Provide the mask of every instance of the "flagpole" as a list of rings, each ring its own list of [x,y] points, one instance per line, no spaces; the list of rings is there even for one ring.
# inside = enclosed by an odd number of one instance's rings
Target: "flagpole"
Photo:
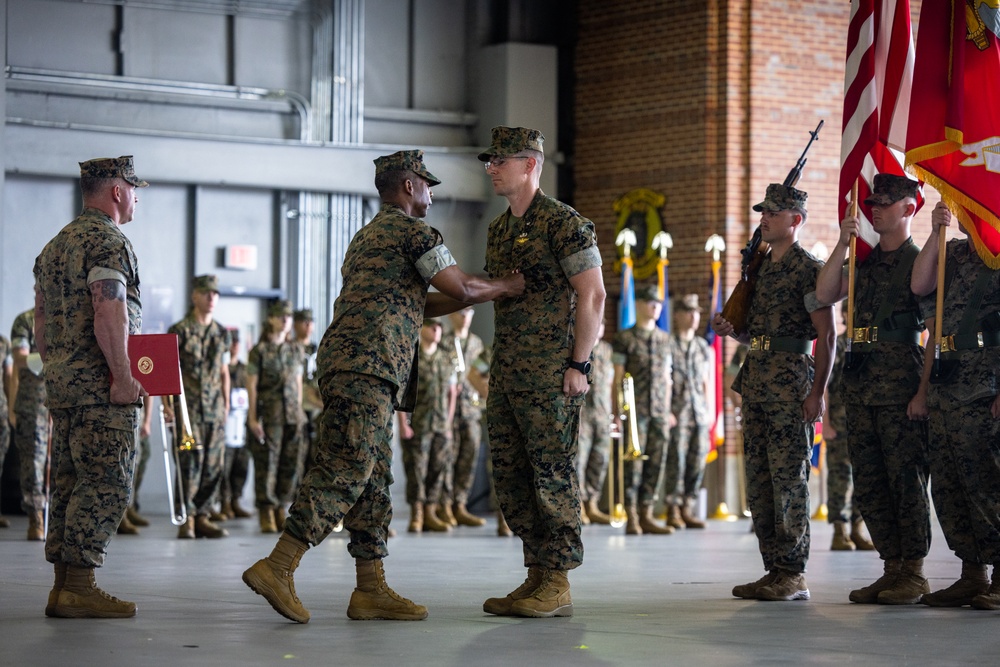
[[[852,348],[854,324],[855,278],[857,236],[853,234],[850,238],[848,264],[848,298],[846,320],[845,365],[850,366],[852,359]],[[858,180],[856,179],[851,189],[850,212],[851,218],[858,218]]]
[[[938,255],[937,278],[936,308],[934,338],[935,350],[933,374],[936,376],[940,375],[941,369],[940,359],[941,353],[943,311],[944,304],[946,249],[946,231],[945,227],[939,227],[939,242]]]

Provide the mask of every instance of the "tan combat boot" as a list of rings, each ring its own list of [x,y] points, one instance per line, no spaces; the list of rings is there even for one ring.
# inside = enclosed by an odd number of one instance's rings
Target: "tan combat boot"
[[[258,561],[243,573],[242,579],[252,590],[265,598],[276,612],[287,618],[299,623],[308,623],[311,614],[304,607],[296,594],[293,575],[309,545],[293,537],[286,533],[282,533],[271,554],[267,557]]]
[[[278,532],[275,521],[274,508],[268,505],[259,507],[259,524],[261,533],[265,533],[265,534]]]
[[[810,595],[804,575],[779,568],[774,568],[776,575],[774,581],[758,589],[756,599],[767,601],[783,601],[810,600]]]
[[[286,509],[281,504],[274,509],[274,519],[276,530],[279,532],[283,532],[287,515]]]
[[[882,576],[870,585],[858,589],[852,590],[849,596],[849,601],[861,604],[873,604],[877,603],[879,594],[883,591],[888,590],[894,586],[899,575],[902,565],[902,559],[888,559],[884,561],[884,572]]]
[[[466,505],[462,503],[454,503],[454,517],[459,525],[471,527],[481,527],[487,524],[485,520],[468,512]]]
[[[935,607],[958,607],[971,604],[973,599],[988,592],[990,588],[990,584],[987,572],[987,565],[963,561],[961,577],[950,586],[944,589],[923,595],[920,601],[924,604]]]
[[[501,510],[497,510],[497,535],[500,537],[509,537],[513,535],[513,532],[507,523],[505,518]]]
[[[133,504],[126,509],[126,516],[133,525],[140,527],[148,527],[150,524],[149,520],[140,514]]]
[[[223,511],[212,510],[209,514],[208,517],[211,522],[216,523],[224,522],[228,520],[228,515]]]
[[[585,510],[588,517],[592,524],[603,525],[610,525],[610,516],[599,509],[598,504],[598,498],[592,496],[585,505]]]
[[[877,548],[866,534],[864,521],[861,518],[852,523],[850,538],[858,550],[863,551],[872,551]]]
[[[235,514],[233,510],[233,506],[231,500],[227,499],[221,503],[221,507],[220,511],[228,520],[235,519]]]
[[[674,528],[668,525],[660,525],[656,523],[653,517],[653,505],[643,505],[638,515],[639,525],[643,533],[665,535],[669,535],[674,533]]]
[[[139,528],[130,521],[126,513],[122,518],[117,530],[117,534],[130,535],[139,535],[140,533]]]
[[[454,527],[458,525],[458,522],[452,510],[452,503],[446,500],[437,505],[437,518],[442,522]]]
[[[640,525],[639,516],[634,505],[626,505],[626,518],[625,535],[640,535],[644,532]]]
[[[735,586],[732,591],[732,596],[744,599],[756,599],[758,591],[762,588],[769,585],[774,582],[777,576],[778,570],[772,570],[756,581],[745,584]]]
[[[55,617],[55,608],[58,601],[59,594],[65,585],[67,569],[66,563],[58,562],[54,564],[54,584],[48,596],[47,603],[45,609],[45,615],[48,617]]]
[[[195,539],[195,518],[192,516],[188,516],[184,524],[179,525],[177,539]]]
[[[697,518],[692,514],[693,502],[691,501],[686,501],[681,507],[681,517],[687,528],[698,529],[702,529],[706,528],[706,523]]]
[[[424,531],[439,532],[447,532],[451,530],[451,525],[439,518],[438,507],[437,503],[428,503],[424,505],[423,528]]]
[[[201,538],[207,538],[214,539],[228,537],[228,531],[212,522],[207,515],[199,514],[195,519],[194,528],[196,537]]]
[[[369,560],[356,559],[357,586],[352,594],[346,615],[353,620],[423,620],[428,616],[427,608],[399,595],[385,582],[382,559]]]
[[[29,522],[27,532],[27,541],[45,541],[44,526],[44,516],[42,511],[33,511],[28,514]]]
[[[423,504],[418,502],[411,504],[410,519],[408,525],[408,532],[413,533],[420,533],[423,529]]]
[[[996,610],[1000,609],[1000,572],[997,565],[994,565],[992,583],[987,591],[974,597],[971,602],[971,606],[977,609],[990,610]]]
[[[929,584],[923,572],[923,558],[914,560],[903,560],[899,575],[892,587],[879,593],[877,600],[879,604],[901,605],[916,604],[920,602],[922,596],[930,592]]]
[[[253,513],[243,508],[242,507],[238,499],[232,501],[232,511],[235,518],[251,518]]]
[[[573,608],[567,571],[561,570],[544,569],[540,584],[531,594],[521,600],[515,600],[511,606],[511,613],[516,616],[536,618],[563,617],[573,616]]]
[[[580,511],[579,515],[581,523],[584,526],[590,525],[591,523],[590,519],[586,511],[585,505],[581,502]]]
[[[134,617],[136,613],[136,604],[115,598],[96,586],[93,567],[82,567],[67,565],[64,584],[58,595],[52,610],[52,616],[62,618],[127,618]]]
[[[666,524],[677,530],[686,528],[686,524],[681,515],[681,509],[679,505],[669,505],[667,509],[667,517]]]
[[[540,585],[543,577],[544,569],[538,566],[532,566],[528,568],[527,578],[520,586],[503,598],[490,598],[485,601],[483,607],[484,612],[491,614],[503,616],[513,616],[511,609],[514,602],[530,596]]]
[[[9,520],[5,517],[1,515],[0,516],[0,528],[9,528],[10,524]]]
[[[855,543],[852,541],[847,527],[847,523],[843,521],[835,521],[833,524],[833,535],[830,549],[833,551],[854,551],[856,547]]]

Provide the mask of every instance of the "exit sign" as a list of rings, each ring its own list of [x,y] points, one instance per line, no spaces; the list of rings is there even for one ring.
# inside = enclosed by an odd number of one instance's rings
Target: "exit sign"
[[[230,269],[247,270],[251,271],[257,269],[258,259],[258,250],[256,245],[231,245],[225,246],[224,261],[224,267]]]

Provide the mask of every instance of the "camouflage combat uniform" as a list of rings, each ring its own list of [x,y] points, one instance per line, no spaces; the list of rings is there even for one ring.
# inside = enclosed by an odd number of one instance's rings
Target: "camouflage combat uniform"
[[[454,464],[445,481],[445,501],[449,497],[455,504],[466,506],[474,481],[482,437],[482,406],[479,394],[467,378],[467,371],[457,377],[459,392],[456,402],[452,433],[452,445],[454,453]],[[479,366],[484,376],[488,371],[483,359],[485,348],[481,338],[470,332],[466,338],[460,341],[465,369]],[[453,332],[443,337],[440,345],[455,361],[456,357],[456,337]]]
[[[45,491],[45,477],[48,454],[49,414],[46,404],[45,382],[42,376],[36,374],[26,365],[16,370],[18,374],[18,387],[13,406],[16,422],[13,433],[13,439],[20,461],[20,480],[22,495],[22,509],[28,513],[44,511],[46,502]],[[35,343],[34,324],[34,308],[20,314],[15,318],[11,331],[11,346],[28,354],[36,354],[38,350]]]
[[[600,497],[608,469],[608,456],[610,448],[610,427],[614,408],[613,401],[614,368],[612,360],[612,346],[604,340],[599,340],[594,348],[592,365],[593,371],[593,382],[586,396],[581,415],[579,438],[578,471],[581,482],[581,498],[583,502]]]
[[[264,432],[264,443],[259,442],[255,437],[250,437],[250,450],[254,461],[256,506],[260,508],[277,507],[292,500],[302,473],[302,433],[304,418],[299,390],[299,381],[302,373],[300,345],[285,340],[278,345],[263,338],[248,354],[247,376],[257,376],[257,400],[256,413]]]
[[[568,279],[602,264],[593,224],[570,207],[538,191],[522,218],[517,219],[507,210],[489,224],[485,267],[491,278],[499,278],[518,268],[525,275],[526,291],[522,296],[495,300],[495,337],[487,403],[487,419],[497,499],[513,533],[523,540],[524,566],[566,571],[580,565],[583,558],[579,485],[576,466],[580,413],[584,396],[568,397],[563,394],[563,380],[574,345],[576,295]]]
[[[104,280],[124,280],[129,334],[137,334],[141,329],[141,308],[137,260],[131,244],[109,216],[96,208],[85,208],[81,215],[59,232],[44,248],[33,266],[36,286],[45,309],[44,332],[46,352],[44,372],[48,407],[53,420],[51,475],[53,480],[47,542],[45,546],[46,560],[84,568],[102,566],[108,545],[119,525],[130,500],[139,418],[138,406],[110,404],[110,368],[94,334],[94,312],[89,283]]]
[[[448,416],[451,389],[455,381],[455,371],[450,353],[439,345],[433,354],[427,354],[422,348],[419,354],[417,388],[415,403],[410,421],[414,436],[401,442],[406,482],[406,502],[411,505],[425,502],[435,504],[440,501],[447,470],[453,464],[450,427]]]
[[[0,335],[0,468],[1,470],[10,444],[10,431],[8,419],[9,409],[6,389],[3,385],[6,378],[4,377],[6,369],[12,365],[11,352],[11,344],[6,338]]]
[[[815,424],[802,422],[802,404],[811,390],[815,374],[815,363],[811,354],[759,349],[751,347],[732,389],[742,396],[743,431],[746,462],[747,498],[765,569],[769,571],[776,567],[794,573],[805,572],[810,546],[808,482]],[[809,314],[823,307],[816,298],[814,288],[822,263],[795,242],[776,263],[769,254],[761,265],[747,321],[750,337],[768,336],[770,340],[785,338],[805,343],[818,337]]]
[[[221,493],[223,500],[238,501],[243,492],[249,472],[250,448],[246,445],[239,447],[225,447]],[[246,364],[235,359],[229,366],[231,389],[246,389],[247,385],[246,374]],[[251,438],[248,436],[244,438],[244,443],[248,443]],[[244,433],[246,428],[244,424]]]
[[[639,439],[637,444],[647,458],[640,461],[627,461],[625,465],[625,499],[627,508],[648,507],[655,503],[666,463],[672,392],[672,365],[670,335],[655,326],[648,331],[635,327],[617,332],[612,343],[614,364],[622,367],[633,379],[636,405],[634,406]]]
[[[697,497],[702,485],[709,446],[709,427],[710,423],[706,382],[710,375],[714,358],[713,351],[705,339],[697,335],[689,342],[682,341],[677,334],[671,334],[670,339],[673,374],[673,389],[671,409],[677,423],[670,429],[665,466],[665,483],[666,503],[679,506],[692,503]]]
[[[315,459],[315,446],[319,417],[322,410],[322,401],[318,384],[317,365],[318,346],[312,341],[305,343],[299,343],[302,356],[302,402],[304,422],[302,432],[303,446],[304,470],[311,466]]]
[[[854,476],[854,503],[864,518],[873,542],[882,559],[918,560],[927,556],[931,541],[930,512],[928,497],[927,428],[925,422],[909,420],[906,407],[918,390],[924,363],[924,349],[916,342],[887,341],[891,329],[910,329],[915,339],[924,328],[919,302],[909,289],[912,269],[908,272],[891,311],[892,323],[873,321],[890,287],[892,273],[907,253],[916,256],[919,249],[910,240],[894,252],[885,252],[877,245],[866,260],[857,267],[854,327],[879,326],[879,341],[872,344],[852,343],[852,355],[867,357],[859,371],[844,370],[843,391],[847,409],[847,431]]]
[[[342,268],[344,286],[334,306],[334,317],[321,342],[318,357],[319,381],[324,405],[320,420],[316,463],[305,476],[284,528],[291,536],[317,546],[342,519],[352,538],[347,548],[352,556],[369,561],[387,556],[385,539],[392,514],[389,486],[392,482],[392,414],[397,405],[403,408],[403,393],[408,385],[430,280],[441,270],[456,264],[438,232],[418,219],[407,215],[396,205],[383,203],[377,216],[352,238]]]
[[[1000,310],[1000,271],[991,271],[976,317],[975,332],[983,332],[987,344],[983,348],[941,353],[944,361],[958,361],[958,371],[950,382],[930,385],[928,400],[930,411],[929,463],[932,480],[931,489],[934,506],[949,547],[964,562],[983,564],[1000,564],[1000,420],[991,417],[991,406],[1000,390],[1000,346],[989,340],[997,337],[995,329],[983,325],[982,318]],[[941,335],[948,336],[958,333],[959,323],[969,302],[982,262],[964,238],[947,243],[946,275],[954,275],[946,285]],[[924,317],[935,317],[935,296],[933,292],[920,303]]]
[[[853,474],[848,442],[847,410],[844,398],[843,377],[844,358],[846,345],[846,334],[842,334],[837,337],[834,361],[828,384],[827,401],[827,410],[823,419],[826,450],[828,522],[832,524],[840,522],[849,523],[861,519],[861,515],[851,497],[853,492]]]
[[[169,328],[167,332],[177,334],[184,392],[193,436],[201,449],[180,450],[180,469],[188,515],[209,515],[219,492],[222,478],[225,443],[226,400],[222,372],[230,346],[229,331],[215,320],[206,325],[200,324],[192,312]]]

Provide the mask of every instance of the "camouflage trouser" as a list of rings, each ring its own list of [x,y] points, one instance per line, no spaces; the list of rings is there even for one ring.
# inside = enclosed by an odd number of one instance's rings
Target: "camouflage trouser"
[[[703,483],[709,443],[708,425],[699,425],[692,417],[682,414],[678,418],[678,424],[670,430],[670,437],[665,466],[665,491],[667,503],[679,506],[696,499]]]
[[[133,481],[133,496],[132,503],[138,510],[139,506],[138,492],[142,484],[151,454],[150,437],[139,437],[136,454],[136,463]],[[145,400],[152,400],[151,397]]]
[[[927,423],[908,420],[906,404],[890,406],[849,405],[848,410],[848,438],[854,474],[854,503],[865,521],[873,542],[883,559],[920,559],[927,555],[931,541],[930,508],[928,492]]]
[[[608,459],[610,448],[610,430],[611,418],[610,413],[584,407],[581,414],[577,468],[581,483],[581,497],[584,502],[600,497],[608,470]]]
[[[182,450],[179,452],[180,470],[185,497],[188,516],[211,514],[212,509],[211,505],[217,498],[222,480],[225,439],[224,421],[214,421],[200,422],[192,420],[192,434],[201,449]]]
[[[478,462],[482,438],[482,425],[479,416],[472,418],[456,418],[453,430],[453,436],[452,441],[455,453],[455,459],[453,467],[453,481],[451,485],[451,498],[456,503],[466,506],[475,478],[476,466]]]
[[[103,564],[107,548],[121,521],[130,500],[135,460],[135,447],[138,437],[139,410],[134,406],[103,405],[50,410],[53,422],[52,489],[45,557],[50,562],[85,567],[99,567]]]
[[[793,572],[804,572],[809,554],[810,540],[808,480],[811,466],[810,461],[815,425],[803,422],[801,402],[777,402],[755,403],[744,402],[742,406],[747,498],[765,569],[769,571],[776,567]]]
[[[932,481],[931,491],[938,518],[949,546],[962,561],[975,563],[1000,564],[1000,421],[991,416],[990,407],[995,397],[988,397],[947,410],[932,409],[930,415],[929,462]]]
[[[852,466],[846,434],[841,437],[839,433],[837,438],[826,438],[826,462],[827,476],[826,481],[827,493],[828,523],[849,522],[858,521],[861,517],[856,504],[852,502],[853,483]]]
[[[224,470],[222,479],[221,492],[223,501],[235,501],[240,499],[248,477],[251,455],[248,447],[226,447],[224,454]]]
[[[22,509],[26,512],[43,511],[45,507],[45,486],[46,464],[48,453],[49,429],[49,411],[41,405],[37,411],[29,412],[23,411],[16,413],[17,422],[13,432],[13,441],[20,460],[20,481],[22,496]]]
[[[0,414],[0,469],[1,471],[10,445],[11,436],[9,424],[6,414]],[[4,390],[4,388],[0,388],[0,392]]]
[[[431,432],[422,435],[415,433],[413,438],[401,440],[404,470],[406,477],[406,500],[408,504],[423,503],[436,503],[440,501],[446,471],[451,466],[450,442],[447,434]]]
[[[575,466],[580,413],[583,397],[566,398],[561,392],[531,391],[504,394],[494,390],[489,393],[487,401],[487,420],[497,497],[502,511],[511,529],[523,542],[524,565],[567,571],[579,566],[584,558],[581,530],[579,485]]]
[[[301,472],[301,424],[275,422],[263,423],[264,435],[264,443],[259,442],[256,437],[249,437],[255,472],[256,507],[274,507],[290,501],[294,497]]]
[[[347,549],[353,557],[368,560],[384,558],[388,553],[385,542],[392,512],[389,488],[393,481],[391,448],[394,386],[375,377],[356,373],[338,373],[324,384],[324,408],[321,416],[316,451],[316,464],[306,473],[284,528],[290,535],[313,545],[321,543],[342,519],[351,536]]]
[[[624,466],[625,480],[625,495],[626,505],[630,507],[651,505],[656,502],[658,489],[662,480],[667,457],[668,425],[666,419],[645,417],[641,415],[636,420],[640,446],[643,455],[648,456],[646,460],[627,461]]]

